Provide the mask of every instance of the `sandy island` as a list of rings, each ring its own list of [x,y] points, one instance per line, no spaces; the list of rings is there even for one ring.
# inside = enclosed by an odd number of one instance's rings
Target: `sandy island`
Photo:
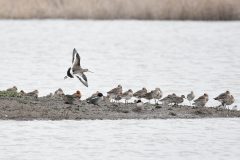
[[[218,109],[215,107],[193,108],[194,107],[183,105],[175,106],[171,106],[155,105],[147,103],[140,107],[137,107],[134,103],[126,105],[123,103],[111,103],[108,101],[102,101],[99,105],[88,104],[85,100],[81,101],[76,101],[72,104],[67,104],[61,99],[55,99],[44,97],[37,98],[29,97],[0,97],[0,119],[3,120],[62,120],[66,119],[73,120],[82,120],[80,119],[90,120],[101,119],[99,120],[107,119],[111,120],[122,119],[157,119],[180,118],[206,118],[229,117],[240,117],[240,111],[236,111],[224,109]]]

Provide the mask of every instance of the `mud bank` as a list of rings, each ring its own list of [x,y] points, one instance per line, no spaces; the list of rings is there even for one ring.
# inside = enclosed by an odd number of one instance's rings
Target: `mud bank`
[[[42,98],[37,99],[29,97],[0,97],[0,119],[5,120],[59,120],[68,119],[75,120],[88,119],[92,120],[99,119],[108,119],[112,120],[121,119],[157,119],[180,118],[206,118],[229,117],[240,117],[240,111],[229,111],[226,109],[222,109],[220,110],[213,107],[198,108],[194,108],[190,106],[171,106],[155,105],[147,103],[140,107],[137,107],[136,104],[130,104],[126,105],[122,103],[117,104],[108,102],[103,100],[99,105],[99,106],[91,104],[86,103],[86,101],[76,101],[72,104],[66,104],[62,99]]]

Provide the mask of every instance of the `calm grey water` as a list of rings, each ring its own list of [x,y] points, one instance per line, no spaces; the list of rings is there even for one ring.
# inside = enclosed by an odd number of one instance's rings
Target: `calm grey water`
[[[104,93],[117,85],[122,84],[124,90],[131,88],[135,91],[145,86],[150,90],[159,87],[163,90],[164,95],[174,92],[178,94],[186,94],[193,90],[198,97],[205,92],[209,93],[210,97],[209,106],[219,104],[211,99],[215,96],[229,89],[235,97],[236,104],[240,104],[240,44],[240,22],[210,22],[138,21],[82,21],[46,20],[14,21],[0,21],[0,63],[1,69],[0,90],[14,85],[29,92],[34,89],[39,89],[41,95],[45,95],[56,90],[60,87],[67,93],[72,93],[79,89],[85,98],[97,90],[104,92]],[[67,69],[71,64],[72,50],[75,46],[82,58],[82,66],[88,68],[95,73],[87,73],[89,84],[89,88],[84,87],[77,79],[73,79],[63,80]]]
[[[119,120],[113,121],[109,120],[99,121],[12,121],[0,121],[0,154],[1,160],[75,160],[83,159],[88,160],[123,160],[130,159],[143,160],[147,159],[152,160],[166,159],[191,160],[203,159],[220,160],[239,160],[240,154],[239,150],[240,148],[240,119],[201,119],[189,120],[174,119],[170,120]]]

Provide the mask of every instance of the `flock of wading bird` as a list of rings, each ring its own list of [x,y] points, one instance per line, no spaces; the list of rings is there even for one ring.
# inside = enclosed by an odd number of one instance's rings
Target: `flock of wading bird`
[[[119,85],[117,87],[107,92],[107,96],[105,96],[113,102],[118,102],[122,99],[125,100],[125,104],[128,104],[128,101],[134,97],[138,99],[134,101],[138,104],[143,104],[142,99],[148,100],[150,104],[150,100],[154,100],[156,104],[161,103],[166,106],[177,106],[185,101],[183,100],[186,99],[189,101],[190,105],[192,105],[192,100],[193,102],[193,106],[198,107],[205,107],[206,103],[208,102],[209,98],[208,94],[205,93],[201,96],[196,99],[195,100],[195,95],[193,91],[191,91],[185,98],[185,95],[178,96],[174,93],[162,98],[163,94],[160,88],[156,88],[152,91],[148,92],[146,88],[144,87],[140,90],[136,91],[135,93],[130,89],[124,92],[122,92],[122,87],[123,86]],[[222,103],[219,107],[227,108],[225,107],[233,104],[235,100],[233,96],[234,95],[231,95],[229,91],[227,91],[214,98],[214,99]],[[237,109],[237,105],[236,107],[235,105],[233,109]]]
[[[137,99],[133,102],[139,106],[143,104],[142,99],[145,99],[149,101],[154,100],[156,104],[161,103],[166,106],[167,105],[177,106],[182,103],[183,104],[185,97],[189,102],[191,106],[193,100],[193,106],[198,107],[204,107],[209,99],[208,94],[204,93],[203,95],[196,99],[192,90],[186,97],[184,95],[178,96],[174,93],[162,98],[163,94],[159,87],[149,92],[147,90],[145,87],[135,93],[130,89],[125,92],[123,92],[121,84],[107,92],[107,96],[103,96],[103,94],[99,92],[94,93],[91,97],[87,98],[86,101],[93,104],[98,105],[100,101],[104,100],[108,100],[111,102],[116,102],[118,103],[121,99],[125,100],[125,104],[128,104],[128,101],[134,97]],[[84,86],[88,87],[88,83],[87,76],[84,74],[87,72],[91,72],[90,70],[82,68],[80,62],[81,59],[76,49],[74,47],[72,55],[72,66],[67,69],[67,74],[64,79],[77,77],[81,81]],[[66,103],[72,104],[75,99],[81,100],[81,93],[79,90],[75,93],[71,95],[65,95],[62,89],[60,87],[54,94],[50,93],[51,94],[45,96],[50,98],[61,97],[65,100],[65,104]],[[235,100],[233,96],[227,91],[214,98],[214,99],[222,103],[219,107],[227,108],[225,107],[233,104]],[[38,97],[38,91],[36,90],[32,91],[34,92],[25,93],[22,89],[19,94],[22,96],[29,96]],[[17,87],[15,86],[6,90],[9,91],[17,92]],[[233,109],[236,110],[238,106],[234,106]]]
[[[98,106],[101,101],[107,101],[115,103],[119,103],[120,99],[125,101],[125,105],[129,105],[129,100],[130,100],[134,98],[136,99],[132,102],[138,106],[140,106],[144,104],[142,100],[144,99],[150,101],[147,103],[150,103],[153,99],[156,105],[160,103],[165,106],[177,106],[185,101],[183,100],[185,99],[189,100],[190,106],[199,107],[205,107],[206,103],[208,102],[209,98],[208,94],[205,93],[201,96],[196,99],[195,100],[195,95],[193,91],[191,91],[185,98],[185,95],[178,96],[174,93],[170,94],[163,98],[163,93],[160,88],[156,88],[152,91],[148,92],[146,88],[144,87],[140,90],[139,90],[134,93],[132,89],[130,89],[124,92],[121,85],[119,85],[115,88],[114,88],[107,92],[107,95],[105,96],[100,92],[98,91],[93,94],[88,98],[86,100],[87,103],[90,103]],[[64,94],[63,90],[60,88],[53,93],[51,93],[45,97],[54,99],[56,98],[60,98],[64,100],[66,104],[71,104],[76,100],[80,101],[82,96],[80,91],[78,90],[74,93],[70,95],[68,94]],[[231,95],[229,91],[227,91],[223,93],[214,98],[214,99],[222,103],[217,107],[221,108],[227,108],[225,107],[231,105],[235,102],[233,95]],[[35,90],[27,93],[22,90],[18,93],[17,88],[18,87],[14,86],[13,87],[6,90],[7,92],[16,93],[20,96],[23,97],[31,97],[38,98],[38,94],[39,94],[38,90]],[[237,110],[237,106],[235,106],[231,109],[236,110]]]

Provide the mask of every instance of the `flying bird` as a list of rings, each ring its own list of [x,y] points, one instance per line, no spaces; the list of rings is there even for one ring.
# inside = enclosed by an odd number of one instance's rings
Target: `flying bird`
[[[70,78],[74,78],[75,75],[86,87],[88,87],[88,81],[86,75],[85,76],[84,72],[92,72],[87,69],[83,69],[81,66],[80,61],[81,59],[76,49],[74,47],[73,51],[72,60],[72,67],[68,68],[67,72],[67,76],[64,77],[64,79]]]

